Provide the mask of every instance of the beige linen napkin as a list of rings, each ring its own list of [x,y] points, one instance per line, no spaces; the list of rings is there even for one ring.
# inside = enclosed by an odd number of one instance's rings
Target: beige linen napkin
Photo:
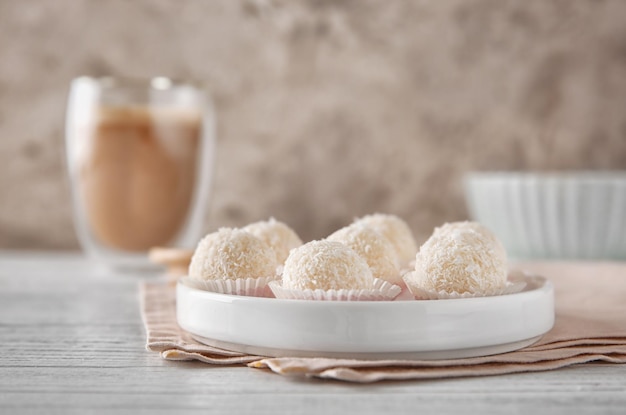
[[[177,325],[175,313],[175,291],[172,285],[153,283],[145,283],[141,286],[142,314],[147,333],[147,350],[160,352],[162,357],[169,360],[198,360],[206,363],[220,365],[245,364],[257,368],[268,368],[277,373],[287,375],[311,376],[363,383],[384,380],[418,379],[489,375],[548,370],[585,362],[598,361],[617,363],[626,363],[626,263],[553,262],[520,264],[516,267],[547,277],[555,285],[556,309],[556,320],[554,328],[533,345],[517,351],[491,356],[450,360],[423,361],[417,360],[381,360],[375,361],[317,358],[266,358],[238,353],[203,345],[195,341]]]

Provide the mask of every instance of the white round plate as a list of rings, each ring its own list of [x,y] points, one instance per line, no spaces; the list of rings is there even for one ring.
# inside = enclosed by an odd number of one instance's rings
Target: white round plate
[[[179,282],[177,286],[177,323],[201,342],[213,346],[254,355],[280,357],[324,357],[366,359],[449,359],[482,356],[513,351],[534,343],[554,325],[554,294],[552,284],[541,276],[524,276],[528,286],[520,293],[499,296],[461,299],[435,300],[341,302],[274,299],[238,296],[214,293],[188,287]]]

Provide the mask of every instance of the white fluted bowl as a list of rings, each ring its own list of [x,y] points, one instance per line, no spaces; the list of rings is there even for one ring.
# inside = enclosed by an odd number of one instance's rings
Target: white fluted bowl
[[[544,173],[485,172],[481,173],[469,173],[464,180],[466,199],[471,217],[489,228],[500,238],[511,257],[516,259],[533,258],[600,259],[626,259],[626,172],[578,172]]]

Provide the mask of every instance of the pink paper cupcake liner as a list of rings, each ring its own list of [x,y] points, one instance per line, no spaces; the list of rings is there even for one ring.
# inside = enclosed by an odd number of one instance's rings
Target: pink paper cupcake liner
[[[513,294],[521,291],[526,287],[526,282],[512,276],[514,278],[509,278],[503,286],[478,292],[472,293],[466,292],[464,293],[429,290],[419,286],[414,279],[413,272],[410,272],[405,274],[403,278],[409,290],[414,297],[419,300],[427,300],[450,299],[484,297]]]
[[[363,289],[359,290],[354,289],[350,290],[343,289],[337,290],[323,290],[319,289],[313,290],[309,289],[305,290],[300,290],[286,289],[282,287],[282,283],[278,281],[270,281],[269,286],[276,298],[283,299],[326,301],[391,301],[400,294],[401,290],[399,286],[390,283],[381,279],[374,279],[374,288],[370,290]]]
[[[190,287],[201,290],[224,294],[257,297],[273,297],[272,291],[269,288],[268,283],[277,279],[274,277],[267,277],[236,279],[224,279],[206,280],[187,276],[181,278],[182,283]]]

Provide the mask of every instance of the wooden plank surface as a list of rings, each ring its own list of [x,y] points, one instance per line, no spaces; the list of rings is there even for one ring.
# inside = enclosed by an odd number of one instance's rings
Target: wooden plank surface
[[[269,414],[280,412],[299,414],[342,413],[472,413],[623,413],[626,406],[626,365],[590,364],[556,371],[492,377],[427,381],[387,382],[370,385],[357,385],[331,381],[292,379],[279,376],[267,371],[238,367],[214,367],[192,362],[167,362],[144,350],[145,337],[139,314],[137,285],[142,278],[159,278],[147,275],[99,273],[77,254],[0,252],[0,413],[83,413],[93,410],[100,412],[169,413],[185,410],[218,413],[240,413]]]

